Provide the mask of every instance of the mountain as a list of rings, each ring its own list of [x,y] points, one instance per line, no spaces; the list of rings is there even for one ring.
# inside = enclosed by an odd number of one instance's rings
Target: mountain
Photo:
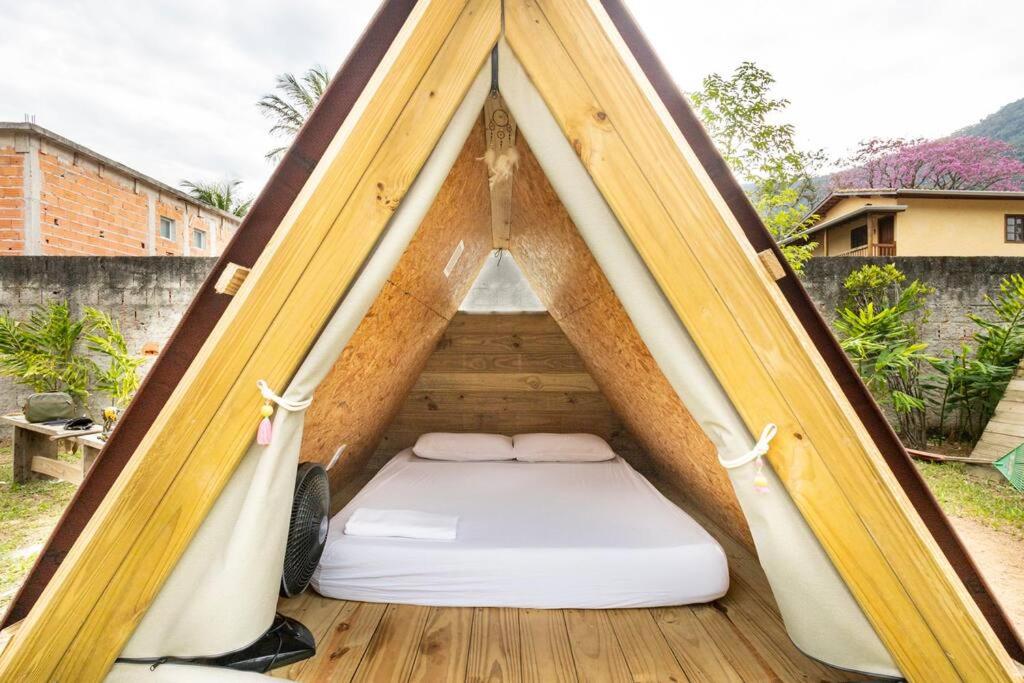
[[[1018,155],[1024,161],[1024,97],[1003,107],[975,124],[966,127],[958,131],[953,135],[967,135],[988,137],[1003,141],[1013,145],[1019,150]]]

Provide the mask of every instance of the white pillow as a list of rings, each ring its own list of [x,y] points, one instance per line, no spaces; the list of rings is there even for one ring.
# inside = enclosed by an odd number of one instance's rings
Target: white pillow
[[[605,440],[598,436],[584,433],[572,434],[532,433],[513,436],[515,458],[520,461],[529,462],[595,462],[613,459],[616,455]]]
[[[514,460],[513,441],[509,436],[479,433],[441,433],[427,433],[420,436],[413,448],[414,454],[422,458],[438,460],[461,461],[491,461]]]

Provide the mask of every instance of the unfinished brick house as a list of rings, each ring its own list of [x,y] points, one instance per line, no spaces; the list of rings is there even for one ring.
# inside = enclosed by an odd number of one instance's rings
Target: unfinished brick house
[[[54,133],[33,123],[0,123],[0,255],[87,255],[130,256],[164,255],[217,256],[241,222],[238,217],[196,201],[188,195]]]

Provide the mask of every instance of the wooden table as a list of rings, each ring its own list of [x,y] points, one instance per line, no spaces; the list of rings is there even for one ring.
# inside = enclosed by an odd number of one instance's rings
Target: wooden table
[[[98,436],[103,428],[98,425],[88,430],[67,430],[51,425],[28,422],[21,413],[0,416],[0,424],[10,424],[13,428],[13,478],[16,483],[23,483],[35,479],[57,479],[76,484],[80,484],[102,446],[102,441],[90,441],[90,437]],[[81,463],[67,462],[58,458],[59,441],[63,439],[71,439],[83,448],[83,457]]]

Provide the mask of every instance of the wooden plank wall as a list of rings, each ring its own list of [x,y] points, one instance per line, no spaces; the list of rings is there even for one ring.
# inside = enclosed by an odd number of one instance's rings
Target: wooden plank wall
[[[976,458],[980,462],[997,460],[1014,448],[1024,442],[1024,360],[1022,360],[988,424],[971,454],[971,458]]]
[[[482,123],[476,124],[434,202],[384,288],[322,384],[318,387],[306,418],[300,459],[328,464],[340,446],[346,447],[330,474],[335,489],[365,465],[475,279],[491,248],[490,199],[486,167],[480,159],[486,151]],[[466,249],[448,278],[442,272],[461,239]]]
[[[553,318],[545,313],[499,314],[458,314],[454,317],[378,447],[379,462],[414,444],[418,436],[426,431],[482,432],[512,435],[525,432],[588,432],[600,435],[638,468],[645,469],[639,450],[587,370],[581,358]]]
[[[521,161],[513,182],[512,252],[524,274],[579,354],[583,363],[639,445],[665,479],[691,497],[696,505],[731,535],[753,549],[748,527],[728,477],[717,461],[717,452],[680,400],[655,362],[521,134],[517,141]]]

